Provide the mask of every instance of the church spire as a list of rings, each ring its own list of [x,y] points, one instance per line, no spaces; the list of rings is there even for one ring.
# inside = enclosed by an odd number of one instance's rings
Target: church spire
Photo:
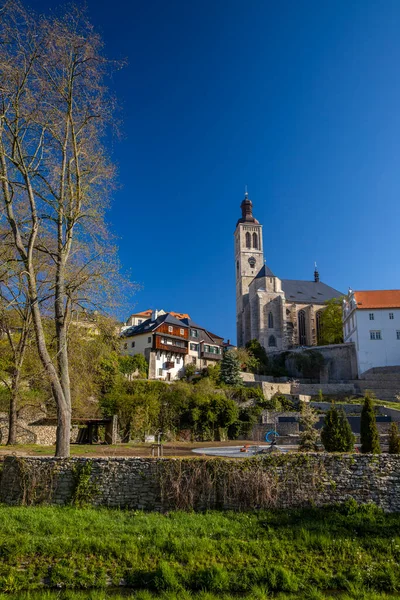
[[[317,263],[315,262],[314,278],[314,282],[318,282],[320,281],[320,277],[319,272],[317,267]]]
[[[241,204],[242,218],[238,220],[237,224],[242,223],[249,223],[260,224],[253,216],[252,211],[252,201],[249,199],[247,189],[247,184],[245,187],[245,193],[244,198]]]

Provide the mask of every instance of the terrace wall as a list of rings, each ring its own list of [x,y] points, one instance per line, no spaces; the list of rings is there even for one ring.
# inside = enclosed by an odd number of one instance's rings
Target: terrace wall
[[[271,507],[291,508],[312,504],[318,506],[340,503],[353,499],[360,503],[374,503],[389,512],[400,512],[400,456],[383,454],[378,456],[364,455],[340,455],[317,453],[313,454],[283,454],[244,459],[206,459],[80,458],[60,459],[49,457],[22,457],[7,456],[4,461],[0,490],[0,501],[9,505],[49,503],[63,505],[78,502],[102,506],[161,511],[180,509],[221,509],[248,510]]]

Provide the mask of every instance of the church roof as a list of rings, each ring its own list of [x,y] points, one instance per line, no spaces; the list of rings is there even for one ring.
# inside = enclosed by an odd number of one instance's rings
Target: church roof
[[[281,279],[282,290],[285,292],[286,302],[291,302],[317,304],[323,304],[324,302],[333,298],[338,298],[344,295],[344,294],[322,282],[295,280]]]
[[[275,276],[271,270],[265,263],[256,276],[255,279],[265,277],[275,277]]]

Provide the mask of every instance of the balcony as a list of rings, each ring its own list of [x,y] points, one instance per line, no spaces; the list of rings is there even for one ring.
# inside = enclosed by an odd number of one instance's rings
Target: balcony
[[[182,343],[178,345],[175,340],[171,338],[171,343],[165,343],[161,342],[161,337],[155,335],[155,350],[161,350],[166,351],[171,353],[188,354],[188,349],[187,344]]]
[[[218,354],[210,352],[203,352],[205,351],[201,352],[201,358],[205,359],[216,360],[221,360],[223,355],[220,353]]]

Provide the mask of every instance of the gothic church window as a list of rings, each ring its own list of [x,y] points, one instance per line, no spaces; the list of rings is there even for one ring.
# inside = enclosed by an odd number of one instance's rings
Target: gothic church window
[[[246,232],[245,240],[246,242],[246,248],[251,248],[251,234],[248,232]]]
[[[300,310],[298,314],[298,324],[299,344],[302,345],[307,345],[306,328],[306,315],[304,310]]]
[[[321,329],[321,324],[322,310],[318,310],[316,314],[316,328],[317,338],[317,342],[320,343],[321,339],[322,330]]]
[[[272,329],[274,327],[273,318],[272,312],[269,312],[268,317],[268,328]]]
[[[258,237],[256,233],[253,233],[253,248],[258,249]]]
[[[274,335],[270,335],[272,336],[269,336],[268,345],[270,347],[276,347],[276,340]]]

